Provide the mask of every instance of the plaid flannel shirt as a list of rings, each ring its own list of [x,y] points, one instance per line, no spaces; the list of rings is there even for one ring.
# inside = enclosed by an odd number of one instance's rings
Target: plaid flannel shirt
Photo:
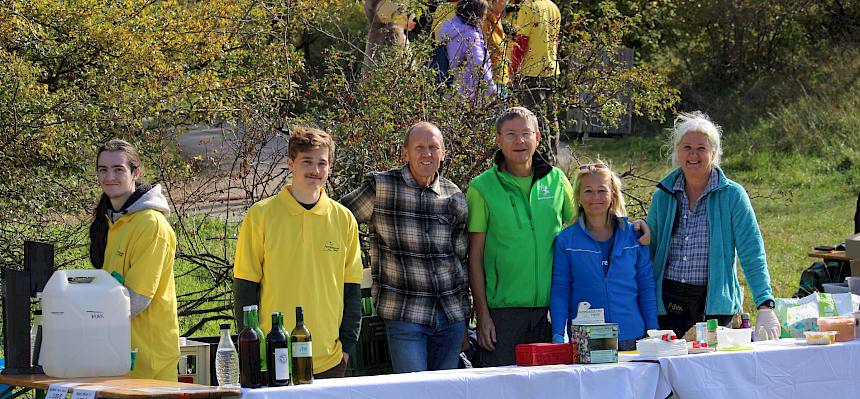
[[[381,318],[434,326],[437,311],[444,311],[449,322],[467,320],[470,310],[467,262],[467,237],[466,233],[467,209],[465,196],[455,184],[438,175],[428,187],[418,185],[407,165],[400,168],[369,174],[362,186],[341,199],[341,203],[352,211],[359,224],[367,224],[371,243],[372,294],[377,313]]]
[[[673,188],[681,209],[680,219],[676,222],[677,226],[672,236],[671,243],[665,275],[667,279],[697,286],[706,286],[708,281],[709,263],[709,228],[706,197],[717,187],[719,177],[715,168],[711,174],[706,188],[696,201],[696,208],[692,212],[689,208],[690,200],[685,193],[686,181],[683,174],[680,174]]]

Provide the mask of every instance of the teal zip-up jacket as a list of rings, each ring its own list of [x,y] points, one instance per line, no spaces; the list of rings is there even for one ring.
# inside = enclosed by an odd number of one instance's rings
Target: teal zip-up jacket
[[[528,203],[523,197],[519,189],[507,174],[500,169],[504,159],[501,151],[496,151],[495,165],[472,180],[469,189],[476,189],[485,201],[488,211],[488,219],[483,258],[488,308],[529,307],[548,307],[552,272],[554,240],[566,222],[563,210],[565,201],[570,202],[567,194],[570,190],[570,182],[561,170],[550,165],[537,152],[533,157],[533,178]]]
[[[741,185],[727,178],[719,167],[715,167],[718,173],[718,186],[706,196],[709,228],[708,280],[705,315],[727,315],[739,312],[742,306],[742,297],[735,262],[738,257],[756,306],[773,299],[763,240],[748,194]],[[652,236],[650,247],[656,283],[658,311],[662,315],[667,314],[662,299],[662,284],[676,218],[679,213],[679,202],[672,189],[682,170],[678,167],[661,180],[653,196],[648,213],[647,220]]]

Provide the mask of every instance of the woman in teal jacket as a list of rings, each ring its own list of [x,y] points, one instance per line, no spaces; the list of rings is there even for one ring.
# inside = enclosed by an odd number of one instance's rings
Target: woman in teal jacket
[[[671,136],[672,160],[676,168],[661,180],[653,196],[647,219],[653,237],[650,247],[656,283],[660,328],[674,330],[680,337],[697,322],[717,318],[722,326],[728,324],[734,314],[742,309],[742,294],[735,265],[736,258],[740,259],[741,266],[758,310],[756,321],[756,339],[776,339],[779,335],[779,322],[772,309],[774,304],[763,241],[749,197],[743,187],[726,177],[719,165],[721,150],[720,128],[701,112],[681,113],[675,121]]]

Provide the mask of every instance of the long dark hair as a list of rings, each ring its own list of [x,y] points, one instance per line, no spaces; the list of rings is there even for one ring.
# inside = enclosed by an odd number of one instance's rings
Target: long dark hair
[[[90,249],[89,253],[91,262],[94,267],[98,269],[103,268],[106,245],[109,226],[107,218],[108,212],[112,207],[109,197],[103,192],[93,213],[93,219],[89,229],[90,243]],[[120,139],[113,139],[100,146],[97,153],[96,162],[101,154],[107,151],[111,152],[116,151],[125,153],[128,160],[130,170],[133,171],[141,168],[141,161],[138,151],[132,144]],[[136,187],[141,183],[135,182]]]
[[[455,15],[459,17],[465,23],[476,28],[480,28],[482,21],[488,5],[486,0],[459,0],[456,8]]]

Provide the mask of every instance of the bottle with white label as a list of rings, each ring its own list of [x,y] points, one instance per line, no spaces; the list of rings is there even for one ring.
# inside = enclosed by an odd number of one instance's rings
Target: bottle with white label
[[[266,338],[268,373],[268,387],[291,385],[290,373],[291,359],[289,348],[290,338],[283,325],[283,315],[279,312],[272,312],[272,327],[270,332]]]
[[[313,374],[312,345],[311,334],[308,328],[304,325],[303,310],[299,305],[296,309],[296,325],[290,334],[291,339],[292,359],[292,372],[291,379],[293,385],[308,384],[313,383]]]

